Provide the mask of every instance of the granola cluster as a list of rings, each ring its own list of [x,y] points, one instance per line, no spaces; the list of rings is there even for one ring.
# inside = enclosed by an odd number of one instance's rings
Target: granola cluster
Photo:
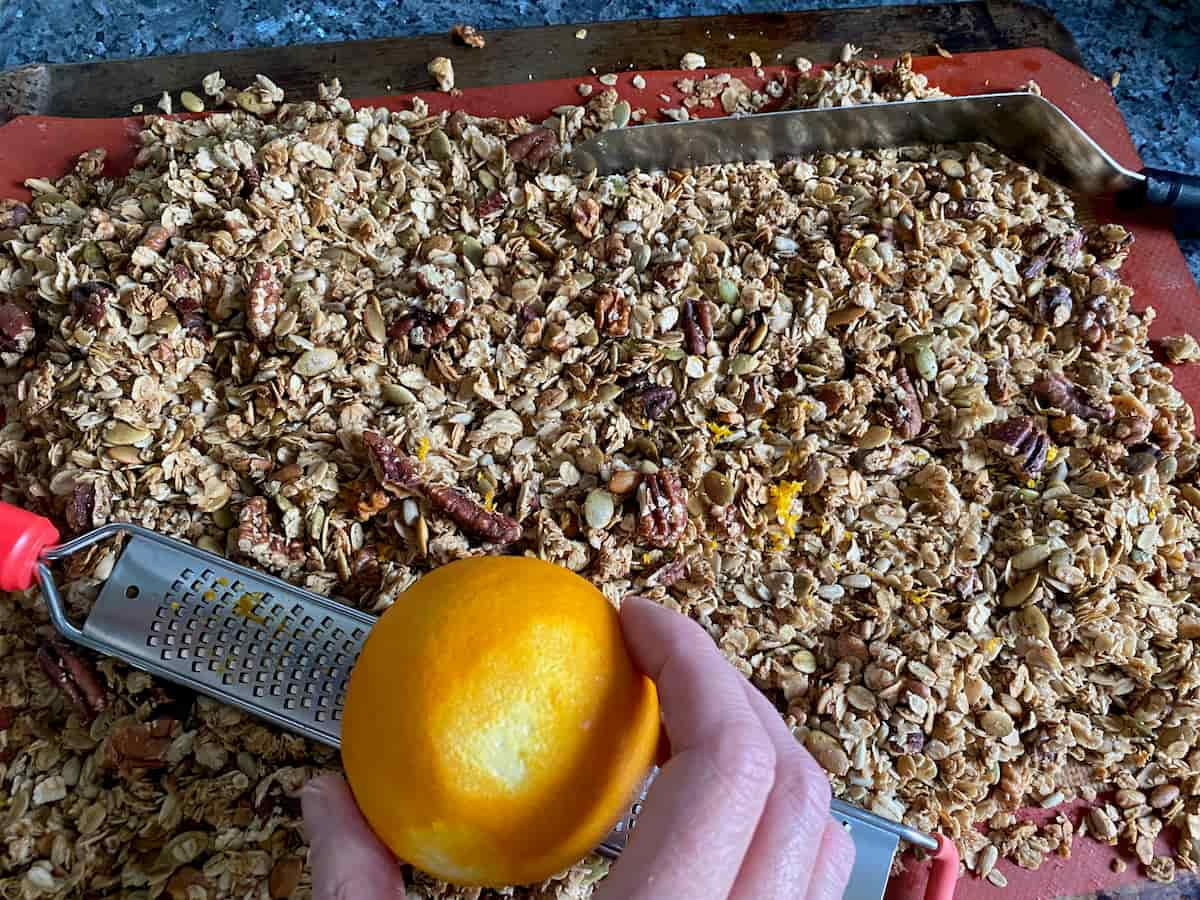
[[[134,171],[104,179],[96,153],[60,181],[33,180],[31,204],[0,203],[1,497],[55,519],[68,535],[107,521],[133,521],[379,612],[431,567],[472,554],[533,553],[586,575],[613,601],[640,592],[691,615],[780,708],[847,801],[957,838],[969,868],[1001,885],[1000,856],[1033,868],[1081,834],[1134,847],[1155,878],[1200,863],[1200,674],[1192,643],[1200,634],[1200,499],[1194,417],[1152,349],[1118,273],[1132,239],[1121,226],[1081,227],[1063,189],[984,146],[914,148],[658,174],[577,175],[564,160],[570,145],[630,114],[608,89],[542,123],[352,108],[333,85],[315,102],[291,103],[265,78],[232,96],[239,109],[189,121],[148,118]],[[308,897],[295,790],[336,754],[55,640],[35,592],[0,607],[0,897]],[[806,105],[925,96],[935,92],[903,62],[885,72],[851,60],[793,85]],[[100,546],[60,573],[77,616],[114,565],[115,548]],[[1020,806],[1052,806],[1100,787],[1120,790],[1079,822],[1060,815],[1040,825],[1014,817]],[[537,889],[502,895],[586,898],[607,869],[593,858]],[[1153,838],[1166,822],[1182,829],[1177,856],[1154,858]],[[414,876],[413,897],[480,897]],[[1194,359],[1195,341],[1176,340],[1170,352]]]

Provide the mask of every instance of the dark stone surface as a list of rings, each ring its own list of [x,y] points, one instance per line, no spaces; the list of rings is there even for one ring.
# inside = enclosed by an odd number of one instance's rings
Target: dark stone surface
[[[470,0],[460,4],[415,0],[316,0],[300,4],[289,0],[0,0],[0,68],[31,62],[65,62],[439,32],[462,20],[482,29],[634,18],[878,5],[882,0],[809,0],[805,3],[705,0],[572,0],[544,0]],[[1056,15],[1075,36],[1089,70],[1106,79],[1116,70],[1122,73],[1115,95],[1146,164],[1200,173],[1200,3],[1195,0],[1033,0]],[[1194,275],[1200,278],[1200,238],[1183,242]]]

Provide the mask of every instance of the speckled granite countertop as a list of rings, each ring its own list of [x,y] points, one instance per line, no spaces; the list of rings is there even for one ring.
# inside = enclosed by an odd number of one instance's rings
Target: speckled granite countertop
[[[457,21],[469,22],[482,29],[617,19],[773,11],[788,8],[830,8],[874,5],[915,0],[782,0],[661,0],[653,5],[645,0],[475,0],[454,4],[417,0],[315,0],[301,5],[289,0],[51,0],[0,0],[0,68],[31,62],[65,62],[441,32]],[[1200,172],[1200,8],[1198,0],[1031,0],[1053,12],[1073,34],[1090,71],[1106,78],[1118,70],[1122,77],[1114,94],[1146,164]],[[1200,238],[1182,242],[1194,276],[1200,281]]]

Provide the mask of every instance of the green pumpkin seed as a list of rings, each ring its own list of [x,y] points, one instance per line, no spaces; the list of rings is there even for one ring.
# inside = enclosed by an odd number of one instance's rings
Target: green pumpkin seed
[[[603,488],[597,488],[588,493],[583,506],[584,517],[590,527],[596,529],[603,529],[611,522],[615,508],[613,495]]]
[[[935,379],[938,373],[938,359],[930,347],[924,347],[916,352],[913,356],[913,360],[914,366],[919,376],[927,381],[931,381]]]
[[[386,325],[377,298],[371,298],[364,312],[364,323],[365,329],[372,340],[378,343],[384,343],[386,339]]]
[[[870,450],[879,448],[887,444],[892,435],[892,430],[889,426],[873,425],[867,429],[857,442],[858,449]]]
[[[730,370],[733,375],[744,375],[753,371],[757,366],[757,359],[749,354],[738,354],[732,361],[730,365]]]
[[[965,176],[966,171],[962,163],[954,159],[942,159],[939,163],[942,172],[953,178],[961,178]]]
[[[630,119],[631,111],[630,104],[626,101],[622,100],[617,102],[612,108],[611,119],[612,123],[618,128],[622,128],[626,126]]]
[[[642,243],[636,246],[633,253],[633,264],[636,271],[641,272],[645,270],[650,260],[652,251],[648,244]]]
[[[133,445],[145,441],[151,436],[151,432],[143,428],[133,426],[123,422],[115,421],[110,424],[104,433],[104,440],[107,444],[121,446]]]
[[[83,255],[84,261],[93,268],[103,268],[107,262],[106,258],[100,246],[97,242],[91,241],[84,245]]]
[[[405,406],[417,403],[417,397],[405,386],[393,383],[385,382],[381,386],[381,393],[385,400],[390,403],[397,406]]]
[[[420,244],[421,240],[420,235],[416,229],[410,226],[402,231],[397,238],[399,245],[406,250],[415,250]]]
[[[480,184],[486,189],[490,191],[495,189],[498,183],[496,178],[489,170],[481,169],[476,172],[476,177]]]
[[[439,128],[435,128],[429,135],[429,143],[430,155],[435,159],[441,161],[449,160],[452,154],[452,145],[450,140],[443,130]]]
[[[736,483],[720,472],[714,469],[705,474],[702,483],[705,495],[715,506],[727,506],[733,501],[736,494]]]
[[[723,303],[730,304],[735,302],[738,297],[738,292],[737,285],[731,280],[723,277],[718,283],[718,294],[719,298]]]
[[[673,361],[677,361],[683,359],[686,355],[683,349],[678,347],[667,347],[661,350],[661,354],[663,358]]]
[[[462,250],[464,257],[471,261],[471,263],[477,267],[481,266],[483,261],[484,249],[479,240],[472,236],[468,235],[462,240]]]

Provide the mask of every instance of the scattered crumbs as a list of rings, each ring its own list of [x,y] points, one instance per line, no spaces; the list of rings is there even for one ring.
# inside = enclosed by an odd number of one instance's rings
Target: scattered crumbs
[[[589,31],[585,28],[579,28],[575,33],[575,38],[579,40],[586,40]]]
[[[577,87],[577,91],[581,97],[589,97],[593,92],[593,86],[587,83],[580,83]]]
[[[684,54],[680,61],[680,68],[684,70],[693,70],[705,68],[706,61],[703,55],[695,52],[689,52]]]
[[[762,65],[762,61],[760,55],[756,52],[751,51],[749,54],[750,65],[755,68],[760,68]]]
[[[440,91],[449,92],[454,89],[454,74],[452,62],[449,58],[439,56],[430,61],[427,66],[428,72],[435,80]]]
[[[1116,70],[1111,75],[1109,79],[1109,83],[1112,89],[1116,89],[1119,85],[1122,74],[1120,70]]]
[[[661,108],[660,111],[663,115],[672,120],[678,122],[688,121],[690,118],[687,108],[683,107],[675,108]]]
[[[665,93],[661,93],[657,96],[664,102],[671,102],[671,97]]]
[[[948,59],[953,59],[953,54],[940,45],[935,43],[935,50],[937,54],[941,57]]]
[[[643,76],[636,74],[631,78],[631,83],[634,88],[638,90],[643,90],[646,86],[646,82]]]
[[[173,110],[172,100],[168,92],[164,91],[156,106],[166,114],[170,115]]]
[[[840,59],[842,63],[850,63],[855,57],[861,53],[861,48],[856,46],[848,42],[841,48]]]
[[[454,25],[451,29],[450,33],[452,38],[467,46],[474,48],[482,48],[486,46],[486,40],[483,34],[477,30],[474,26],[459,23]]]
[[[798,57],[795,61],[795,66],[798,71],[805,74],[811,71],[813,67],[813,63],[805,57]]]
[[[602,85],[610,87],[617,85],[618,78],[617,74],[607,73],[606,74],[599,76],[599,80]]]
[[[137,103],[132,106],[131,111],[134,114],[139,114],[143,113],[144,109],[144,105],[141,103]]]
[[[596,67],[592,66],[589,70],[591,74],[596,75],[597,71]]]
[[[727,36],[729,40],[736,40],[736,36],[734,33],[730,32]]]

